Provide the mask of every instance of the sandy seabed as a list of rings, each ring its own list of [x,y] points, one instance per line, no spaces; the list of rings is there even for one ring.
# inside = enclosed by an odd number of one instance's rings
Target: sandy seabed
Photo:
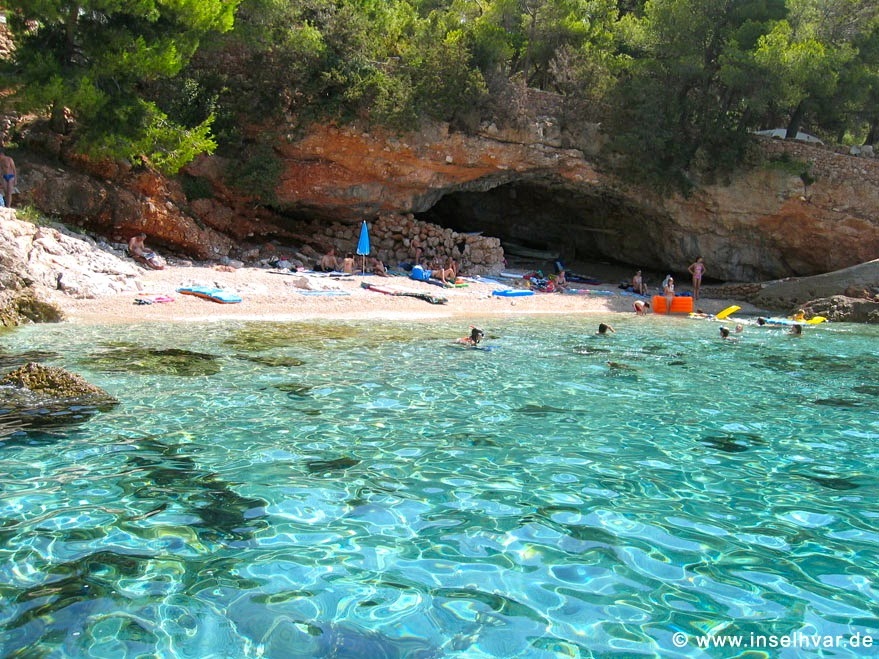
[[[386,277],[367,275],[332,277],[317,274],[281,272],[258,268],[191,267],[171,266],[161,271],[144,270],[136,283],[139,292],[128,292],[99,298],[83,299],[58,291],[51,291],[52,301],[63,310],[67,322],[86,324],[244,320],[263,320],[282,321],[316,319],[367,319],[400,320],[470,318],[540,314],[564,315],[619,312],[633,315],[633,296],[621,295],[618,286],[609,284],[598,285],[574,284],[577,293],[539,293],[525,297],[498,297],[491,293],[505,286],[521,286],[523,282],[515,280],[479,281],[468,280],[465,287],[446,288],[400,276]],[[240,303],[226,304],[178,293],[177,289],[189,286],[202,286],[222,289],[243,298]],[[406,292],[422,293],[447,298],[445,304],[434,304],[416,297],[389,295],[362,288],[362,282]],[[714,313],[733,303],[728,300],[706,299],[699,304],[706,312]],[[153,295],[174,298],[169,302],[137,303],[138,299],[151,300]]]

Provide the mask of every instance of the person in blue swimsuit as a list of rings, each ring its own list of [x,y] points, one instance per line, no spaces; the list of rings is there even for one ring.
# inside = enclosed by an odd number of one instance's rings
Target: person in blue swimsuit
[[[2,186],[0,186],[0,192],[4,198],[6,207],[12,208],[12,200],[17,174],[15,163],[12,158],[5,154],[4,148],[0,148],[0,175],[2,175]]]

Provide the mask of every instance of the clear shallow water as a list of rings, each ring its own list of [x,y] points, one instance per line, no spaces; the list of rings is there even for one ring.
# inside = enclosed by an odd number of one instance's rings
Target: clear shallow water
[[[717,323],[615,316],[616,336],[594,336],[599,318],[486,320],[489,352],[460,348],[449,341],[468,332],[458,324],[274,324],[240,323],[114,327],[34,326],[0,336],[3,353],[55,352],[46,363],[66,367],[116,395],[122,404],[80,426],[0,438],[0,655],[75,657],[454,657],[737,656],[742,650],[697,648],[699,635],[738,638],[743,649],[772,635],[842,636],[825,655],[874,657],[877,648],[852,647],[852,634],[870,635],[879,645],[879,517],[877,328],[843,325],[811,328],[799,339],[778,330],[751,328],[737,344],[717,339]],[[820,656],[799,637],[799,648],[759,650],[769,656]],[[202,355],[186,362],[181,349]],[[138,344],[160,354],[133,351]],[[174,374],[186,365],[195,375]]]

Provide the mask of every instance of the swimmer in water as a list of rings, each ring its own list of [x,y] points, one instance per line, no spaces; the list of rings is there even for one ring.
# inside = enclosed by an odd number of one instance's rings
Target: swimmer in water
[[[484,331],[477,327],[471,325],[471,332],[469,336],[457,339],[456,343],[458,343],[475,347],[484,339]]]

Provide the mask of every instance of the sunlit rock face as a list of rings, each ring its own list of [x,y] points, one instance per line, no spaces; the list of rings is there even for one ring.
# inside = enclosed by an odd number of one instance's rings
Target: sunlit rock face
[[[357,223],[389,215],[410,216],[460,233],[478,233],[557,254],[567,261],[605,259],[637,267],[681,273],[700,255],[705,258],[711,280],[748,281],[817,274],[851,266],[879,257],[879,160],[849,155],[847,151],[768,139],[760,141],[763,161],[721,183],[697,184],[690,195],[665,197],[623,181],[604,170],[598,155],[604,139],[596,129],[569,139],[544,122],[512,132],[488,126],[474,136],[454,133],[439,124],[405,136],[349,126],[315,125],[303,135],[276,134],[274,154],[281,169],[269,200],[231,188],[228,177],[235,164],[214,156],[200,158],[184,174],[200,181],[209,195],[189,200],[179,182],[162,177],[144,165],[94,164],[61,157],[63,166],[34,159],[22,163],[22,202],[32,203],[40,210],[121,241],[142,230],[148,234],[152,246],[196,258],[239,257],[246,247],[277,243],[320,247],[327,241],[314,237],[314,223]],[[390,254],[404,249],[403,243],[387,247]]]
[[[546,143],[536,134],[516,133],[516,140],[499,133],[468,137],[439,130],[402,138],[322,125],[303,139],[278,149],[286,165],[278,191],[279,204],[291,212],[350,222],[379,212],[411,212],[421,219],[462,232],[476,231],[573,259],[606,258],[638,266],[681,271],[700,254],[710,265],[713,278],[728,280],[752,280],[808,275],[839,269],[877,257],[879,246],[879,162],[809,145],[762,141],[766,163],[719,184],[697,186],[691,195],[665,198],[604,173],[592,161],[588,149],[571,149]],[[796,166],[808,172],[807,185]]]

